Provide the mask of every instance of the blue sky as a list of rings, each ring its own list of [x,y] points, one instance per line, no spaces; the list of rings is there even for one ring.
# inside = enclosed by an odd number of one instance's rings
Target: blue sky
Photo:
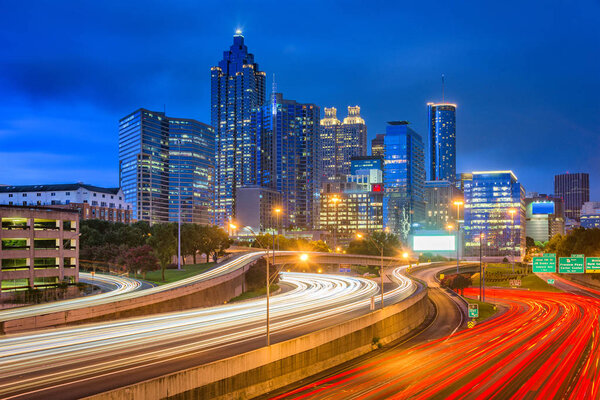
[[[247,46],[269,78],[275,73],[279,91],[287,98],[338,108],[338,116],[344,117],[346,106],[359,104],[371,137],[385,130],[386,120],[409,120],[416,131],[426,137],[426,102],[441,100],[441,73],[446,75],[446,100],[457,103],[458,170],[512,169],[528,191],[552,193],[554,173],[589,171],[592,185],[592,199],[600,200],[600,102],[600,2],[592,1],[420,2],[389,1],[217,2],[62,2],[38,1],[28,3],[0,0],[0,42],[2,46],[0,71],[0,184],[56,183],[82,181],[97,185],[118,185],[118,119],[139,107],[162,110],[173,116],[193,118],[209,123],[210,67],[217,64],[238,26],[243,30]]]

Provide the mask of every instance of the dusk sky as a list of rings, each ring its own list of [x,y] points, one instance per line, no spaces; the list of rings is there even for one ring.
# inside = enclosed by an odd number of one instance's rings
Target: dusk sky
[[[82,182],[104,186],[118,186],[118,119],[140,107],[161,111],[165,105],[168,115],[210,123],[210,67],[217,64],[231,44],[235,28],[241,28],[250,51],[268,78],[267,89],[270,94],[272,73],[284,98],[338,108],[338,118],[344,118],[347,105],[359,105],[368,126],[369,139],[385,131],[386,120],[407,120],[427,141],[427,101],[441,101],[441,73],[446,75],[446,100],[457,103],[457,171],[512,169],[528,191],[553,193],[553,174],[565,172],[590,172],[592,200],[600,200],[600,5],[599,1],[413,2],[326,2],[322,1],[278,2],[227,1],[223,2],[17,2],[0,0],[0,42],[2,46],[0,73],[0,184],[20,184]]]

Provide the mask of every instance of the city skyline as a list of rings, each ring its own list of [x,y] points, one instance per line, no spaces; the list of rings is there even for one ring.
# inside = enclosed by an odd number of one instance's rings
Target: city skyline
[[[40,7],[33,10],[13,5],[12,13],[31,22],[31,33],[15,38],[9,21],[3,32],[11,57],[1,68],[0,88],[1,98],[0,155],[9,165],[0,176],[0,184],[57,183],[77,180],[112,187],[118,182],[117,155],[119,117],[138,107],[160,110],[166,105],[167,114],[184,115],[210,124],[210,82],[205,70],[214,64],[220,52],[230,44],[236,26],[242,28],[249,47],[257,57],[269,83],[274,72],[281,91],[298,101],[343,108],[348,104],[358,104],[369,128],[369,140],[384,130],[386,121],[406,118],[420,135],[427,136],[427,102],[441,102],[441,73],[446,75],[445,100],[457,103],[457,171],[512,169],[529,192],[552,193],[553,175],[566,172],[590,172],[590,199],[597,199],[600,194],[594,169],[598,164],[598,145],[583,146],[596,136],[599,117],[592,96],[600,84],[597,74],[598,55],[588,50],[598,41],[588,16],[597,4],[550,7],[544,10],[525,5],[521,16],[480,5],[441,7],[432,15],[419,13],[417,9],[394,8],[390,2],[388,8],[416,16],[404,26],[380,23],[324,36],[322,30],[302,26],[302,13],[267,28],[256,11],[240,3],[234,16],[215,9],[220,24],[206,20],[205,26],[197,26],[191,17],[177,24],[168,21],[195,11],[208,10],[210,6],[181,5],[169,9],[159,27],[144,23],[120,29],[127,10],[113,4],[105,10],[87,9],[110,22],[104,26],[83,23],[87,20]],[[154,47],[153,38],[173,47],[172,54],[186,56],[175,62],[148,62],[144,54]],[[336,8],[324,4],[324,11],[338,11],[347,17],[340,27],[359,19],[365,7]],[[508,17],[517,28],[484,26],[492,18]],[[52,40],[40,36],[41,29],[62,20],[63,28],[58,27]],[[408,34],[424,17],[432,18],[431,32],[421,29]],[[459,18],[481,11],[483,20],[461,22]],[[385,21],[390,21],[383,8],[369,9]],[[150,7],[143,11],[145,16],[157,18],[158,9]],[[555,145],[566,134],[570,139],[571,147]],[[27,150],[15,144],[26,137],[31,144]],[[569,45],[553,48],[557,37]],[[383,49],[391,49],[394,57],[387,61]],[[529,35],[526,41],[513,40],[524,32]],[[517,138],[530,138],[525,144],[515,145]],[[141,50],[124,51],[143,43]],[[493,137],[503,137],[502,143],[494,143]],[[446,22],[444,11],[455,18]],[[273,29],[282,33],[273,40]],[[99,57],[103,49],[110,57]],[[76,150],[65,154],[65,147]]]

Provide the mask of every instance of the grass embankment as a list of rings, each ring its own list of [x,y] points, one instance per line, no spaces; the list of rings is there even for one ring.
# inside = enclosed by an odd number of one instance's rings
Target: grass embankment
[[[145,279],[142,274],[137,274],[133,277],[140,279],[143,279],[149,281],[158,285],[162,285],[191,277],[203,273],[215,265],[215,263],[209,263],[182,265],[182,270],[170,269],[165,270],[165,281],[162,280],[162,274],[161,270],[150,271],[146,273]]]
[[[510,280],[519,279],[521,280],[521,284],[520,288],[523,288],[535,291],[556,292],[560,292],[562,291],[551,285],[533,273],[528,273],[526,268],[522,268],[515,266],[515,273],[513,274],[511,264],[488,264],[486,271],[486,277],[485,281],[486,287],[510,287]],[[478,272],[472,276],[472,283],[473,287],[479,287],[480,276]]]
[[[493,316],[497,311],[497,307],[493,304],[476,300],[466,297],[464,298],[471,304],[478,304],[479,310],[479,317],[474,319],[478,322],[483,321]]]
[[[235,297],[228,302],[230,303],[245,300],[266,295],[266,287],[255,290],[245,292],[240,295]],[[270,285],[270,292],[271,294],[279,290],[279,285],[275,284],[271,284],[273,285]]]

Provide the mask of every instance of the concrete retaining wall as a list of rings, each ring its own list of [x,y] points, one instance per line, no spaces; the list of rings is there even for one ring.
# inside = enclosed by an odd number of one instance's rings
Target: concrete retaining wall
[[[424,320],[428,311],[428,301],[426,288],[421,290],[404,301],[335,326],[317,331],[294,339],[278,343],[236,356],[181,371],[90,397],[98,400],[137,399],[245,399],[257,396],[287,385],[337,365],[373,350],[373,339],[379,337],[379,343],[386,344],[400,337],[420,325]]]
[[[121,318],[138,316],[182,310],[200,307],[206,307],[221,304],[242,293],[246,271],[255,262],[250,262],[242,268],[212,279],[165,291],[147,295],[88,307],[57,312],[0,322],[0,334],[16,333],[39,329],[75,324],[112,320]]]

